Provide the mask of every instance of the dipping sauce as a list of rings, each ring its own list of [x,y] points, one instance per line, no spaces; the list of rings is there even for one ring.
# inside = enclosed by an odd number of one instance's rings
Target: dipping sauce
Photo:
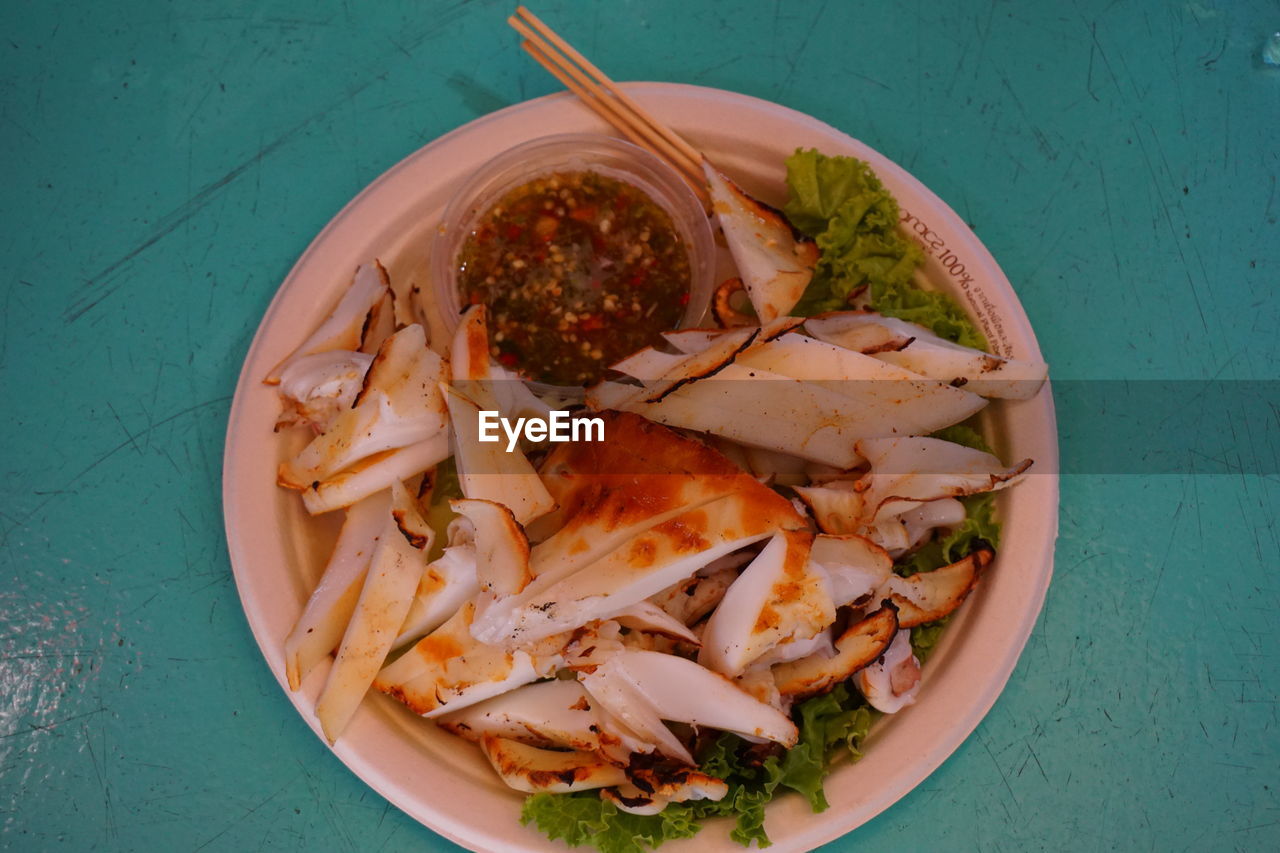
[[[667,211],[634,185],[593,171],[573,171],[543,175],[505,193],[478,221],[457,254],[459,295],[465,304],[485,304],[489,310],[492,356],[534,381],[563,386],[584,385],[598,380],[607,366],[660,339],[660,332],[677,328],[690,297],[690,252]]]

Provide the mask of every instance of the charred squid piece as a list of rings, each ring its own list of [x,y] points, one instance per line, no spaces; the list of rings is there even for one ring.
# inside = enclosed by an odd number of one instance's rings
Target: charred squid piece
[[[729,680],[685,658],[648,651],[626,650],[613,655],[591,673],[582,676],[582,681],[588,692],[601,706],[644,740],[655,743],[662,754],[690,765],[695,763],[687,747],[662,721],[666,720],[734,732],[750,740],[772,740],[791,747],[798,738],[798,730],[788,717],[744,692]]]
[[[477,556],[474,542],[445,547],[442,555],[425,567],[409,610],[392,647],[397,648],[423,637],[447,621],[463,604],[472,599],[481,591],[477,576]]]
[[[701,772],[697,768],[653,755],[634,755],[627,771],[628,780],[639,790],[671,802],[685,802],[695,800],[720,801],[728,792],[728,784],[723,780]]]
[[[414,325],[407,327],[386,340],[372,361],[352,408],[342,411],[326,432],[317,436],[293,459],[279,466],[278,477],[279,485],[301,490],[337,475],[361,461],[387,451],[400,449],[444,433],[447,423],[447,411],[437,385],[443,376],[444,366],[439,356],[427,348],[423,327]]]
[[[865,439],[856,442],[855,449],[870,465],[870,472],[857,482],[857,489],[863,493],[864,506],[859,521],[867,527],[896,517],[929,501],[946,497],[958,497],[1006,488],[1020,481],[1033,463],[1029,458],[1008,466],[992,454],[941,439],[916,437]]]
[[[753,662],[781,643],[811,639],[834,621],[835,611],[826,574],[811,567],[809,560],[812,535],[805,531],[777,534],[730,586],[720,606],[714,610],[703,632],[698,663],[729,677],[738,677]]]
[[[468,602],[451,618],[378,673],[374,686],[380,691],[397,699],[422,716],[435,717],[485,700],[551,675],[564,662],[560,655],[532,655],[522,650],[510,651],[478,642],[472,635],[471,627],[475,614],[475,604]]]
[[[556,504],[525,455],[517,449],[508,453],[500,441],[480,442],[480,411],[490,404],[475,400],[461,392],[458,386],[442,386],[452,426],[454,457],[463,494],[470,499],[479,499],[501,504],[509,508],[517,522],[524,525],[552,510]]]
[[[389,293],[389,278],[384,267],[376,260],[371,264],[362,264],[356,269],[353,279],[334,308],[321,324],[293,353],[272,369],[264,380],[265,384],[279,384],[283,371],[293,362],[308,355],[334,350],[358,351],[362,349],[371,314]]]
[[[1034,396],[1047,378],[1048,366],[1042,362],[999,356],[961,345],[940,337],[923,326],[870,312],[835,312],[806,320],[805,328],[816,338],[869,355],[919,374],[966,388],[985,397],[1027,399]]]
[[[709,164],[704,164],[714,211],[759,321],[766,322],[788,315],[800,299],[812,278],[819,254],[816,244],[796,232],[781,213],[746,194],[723,174]]]
[[[837,607],[848,605],[860,606],[870,600],[873,593],[892,577],[893,562],[886,550],[865,537],[854,535],[817,535],[810,553],[811,562],[821,567],[830,579],[832,600]]]
[[[370,559],[385,528],[390,508],[389,493],[383,492],[360,501],[348,509],[336,544],[321,578],[293,629],[285,641],[285,655],[287,679],[292,690],[297,690],[310,671],[339,645],[362,589]]]
[[[626,777],[623,770],[593,753],[544,749],[499,736],[485,734],[480,741],[481,748],[496,772],[509,787],[527,793],[566,793],[626,783]]]
[[[375,678],[405,618],[425,564],[425,551],[430,547],[432,534],[417,512],[413,498],[401,483],[392,488],[390,511],[371,557],[361,591],[322,691],[316,703],[316,715],[328,741],[332,744],[348,724]]]
[[[711,307],[712,317],[719,326],[726,328],[757,325],[758,318],[751,306],[750,298],[741,277],[732,277],[721,283],[714,292]]]
[[[450,501],[450,506],[463,522],[471,526],[470,537],[475,542],[476,556],[476,579],[482,591],[498,596],[511,595],[522,591],[532,579],[529,563],[530,546],[524,533],[507,505],[480,499],[455,499]]]
[[[798,699],[826,692],[836,685],[848,679],[880,657],[890,646],[899,628],[896,607],[891,604],[883,604],[880,608],[860,621],[849,626],[835,642],[835,654],[820,653],[774,667],[775,680],[781,694]]]
[[[976,586],[981,573],[994,559],[995,553],[988,548],[980,548],[958,562],[926,572],[921,572],[908,577],[892,576],[886,586],[892,602],[899,608],[899,627],[910,628],[938,620],[955,611]]]
[[[342,411],[351,407],[360,391],[373,357],[365,353],[342,350],[333,350],[304,356],[293,360],[280,372],[278,390],[282,404],[282,414],[277,418],[276,428],[299,425],[310,427],[318,433],[326,432]]]
[[[581,684],[571,680],[552,680],[521,687],[471,706],[444,714],[435,720],[440,727],[467,740],[478,742],[485,735],[502,737],[540,747],[562,747],[584,752],[594,752],[602,747],[601,717]]]
[[[894,636],[891,643],[881,656],[858,672],[855,682],[866,700],[875,708],[885,713],[895,713],[914,702],[919,690],[921,674],[920,663],[914,656],[910,641],[911,630],[901,629]]]
[[[707,566],[696,575],[671,586],[649,599],[678,621],[687,626],[692,626],[718,606],[726,591],[738,575],[737,566],[750,560],[751,554],[732,554]],[[721,568],[715,568],[724,561],[733,561],[734,565]]]

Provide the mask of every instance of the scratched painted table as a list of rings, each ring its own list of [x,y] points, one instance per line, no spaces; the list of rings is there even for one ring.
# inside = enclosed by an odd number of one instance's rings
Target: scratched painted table
[[[618,78],[697,82],[772,99],[831,122],[904,164],[969,220],[1017,286],[1063,389],[1059,397],[1065,471],[1056,581],[1019,669],[992,713],[956,755],[904,801],[832,849],[1280,849],[1280,732],[1277,728],[1277,421],[1249,416],[1181,430],[1156,461],[1109,445],[1112,426],[1160,435],[1141,407],[1098,409],[1096,387],[1147,388],[1207,411],[1203,389],[1274,403],[1280,273],[1280,72],[1261,67],[1258,48],[1280,21],[1275,3],[928,3],[884,4],[543,3],[536,9]],[[326,2],[4,4],[0,45],[3,293],[0,457],[0,846],[17,850],[448,849],[452,846],[390,807],[334,759],[299,720],[262,663],[238,605],[223,542],[218,489],[224,426],[237,369],[268,299],[311,237],[361,187],[418,146],[482,113],[555,89],[503,26],[508,3],[386,3],[374,8]]]

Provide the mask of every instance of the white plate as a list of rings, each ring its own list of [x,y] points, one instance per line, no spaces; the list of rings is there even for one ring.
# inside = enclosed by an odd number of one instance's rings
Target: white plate
[[[259,380],[320,321],[359,263],[377,256],[396,278],[407,275],[425,287],[427,238],[454,185],[470,170],[519,141],[553,133],[607,130],[598,119],[569,96],[557,95],[519,104],[472,122],[417,151],[372,183],[334,218],[301,257],[276,295],[258,330],[239,379],[228,427],[223,488],[229,553],[245,614],[272,672],[287,692],[282,646],[323,566],[335,522],[307,519],[296,496],[274,486],[275,469],[285,450],[272,427],[278,408],[274,391]],[[769,806],[766,827],[778,851],[808,850],[854,829],[894,803],[937,768],[973,730],[1000,694],[1030,633],[1050,582],[1058,507],[1057,433],[1048,387],[1035,400],[992,406],[999,453],[1006,459],[1033,457],[1039,473],[1000,497],[1005,540],[995,567],[957,617],[926,668],[919,702],[876,727],[862,762],[838,768],[826,783],[831,809],[815,816],[799,796],[783,796]],[[1010,284],[979,240],[953,211],[905,171],[867,146],[814,119],[771,103],[718,90],[674,84],[630,84],[628,91],[702,150],[727,173],[767,200],[782,200],[785,156],[800,146],[868,160],[896,197],[929,254],[925,269],[932,282],[959,295],[1001,354],[1040,359],[1036,338]],[[475,851],[565,850],[517,821],[522,798],[504,787],[474,747],[438,730],[377,695],[364,705],[333,750],[353,772],[397,806],[435,831]],[[735,849],[724,822],[706,828],[695,840],[667,844],[667,851]],[[325,674],[321,666],[290,699],[318,736],[313,702]]]

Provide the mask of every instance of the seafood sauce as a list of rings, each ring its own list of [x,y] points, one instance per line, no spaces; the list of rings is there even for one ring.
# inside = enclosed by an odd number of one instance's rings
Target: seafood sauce
[[[591,170],[543,175],[505,193],[478,222],[458,253],[458,286],[462,303],[488,306],[493,357],[531,380],[560,386],[585,385],[600,379],[607,366],[644,347],[659,342],[661,332],[677,328],[690,297],[691,273],[689,250],[668,213],[638,187]]]

